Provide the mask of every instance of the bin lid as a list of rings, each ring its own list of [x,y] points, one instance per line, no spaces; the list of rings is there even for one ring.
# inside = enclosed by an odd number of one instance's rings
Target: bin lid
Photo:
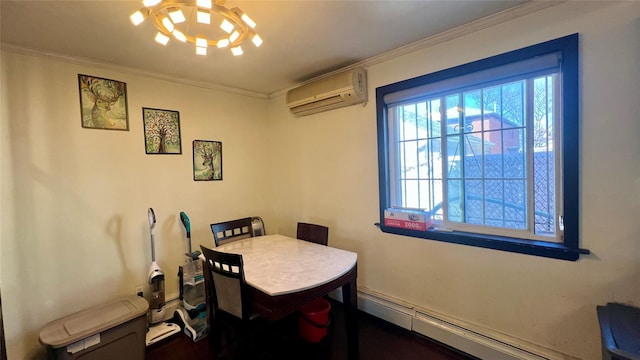
[[[132,296],[116,299],[109,302],[86,309],[55,320],[46,324],[39,332],[39,339],[42,344],[56,348],[65,346],[90,336],[119,325],[147,313],[149,305],[146,299],[132,294]]]

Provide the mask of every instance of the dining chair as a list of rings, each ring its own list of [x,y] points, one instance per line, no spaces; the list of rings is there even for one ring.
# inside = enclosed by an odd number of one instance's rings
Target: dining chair
[[[252,217],[251,226],[252,235],[253,237],[266,235],[266,229],[263,221],[261,217],[257,216],[253,216],[255,217]]]
[[[298,222],[297,227],[297,239],[308,241],[323,245],[328,245],[328,227],[320,225],[308,223]]]
[[[202,254],[205,258],[205,286],[207,293],[207,303],[211,333],[210,340],[213,344],[214,351],[219,355],[223,352],[222,339],[223,329],[231,331],[226,331],[225,345],[237,344],[236,351],[253,351],[254,345],[251,336],[250,322],[258,317],[257,313],[253,312],[248,286],[245,280],[243,260],[243,255],[220,252],[201,245]],[[237,336],[230,335],[235,328]]]
[[[253,237],[252,226],[252,218],[250,217],[223,222],[215,223],[210,225],[216,247],[229,242],[240,240],[251,237]]]
[[[303,240],[327,246],[328,242],[328,227],[316,224],[299,222],[297,224],[297,239]],[[324,297],[328,300],[327,296]]]

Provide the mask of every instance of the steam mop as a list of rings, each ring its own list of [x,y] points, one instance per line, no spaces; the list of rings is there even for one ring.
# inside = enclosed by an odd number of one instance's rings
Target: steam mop
[[[188,246],[188,251],[185,255],[185,261],[184,266],[179,267],[178,275],[180,279],[180,298],[182,301],[182,306],[178,307],[174,313],[174,317],[183,329],[184,333],[190,337],[194,342],[206,336],[208,332],[203,270],[202,261],[199,259],[200,251],[192,251],[191,242],[190,222],[189,218],[185,212],[180,213],[181,222],[185,228]]]
[[[156,262],[155,255],[155,230],[156,218],[153,209],[149,207],[148,212],[148,216],[150,227],[152,257],[152,261],[149,272],[149,283],[151,288],[150,305],[150,326],[146,335],[146,345],[149,346],[180,332],[181,328],[176,324],[163,322],[166,310],[165,304],[164,273]]]

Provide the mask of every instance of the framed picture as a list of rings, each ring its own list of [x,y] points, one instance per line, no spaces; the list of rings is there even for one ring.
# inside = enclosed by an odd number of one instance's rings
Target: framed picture
[[[126,83],[113,80],[96,77],[88,75],[78,74],[78,78],[81,112],[81,122],[83,128],[115,130],[129,130],[129,126],[127,106],[127,100]]]
[[[193,175],[194,181],[203,181],[222,180],[222,143],[217,141],[195,140],[193,142]]]
[[[148,108],[143,108],[143,118],[145,142],[145,148],[146,154],[182,154],[180,131],[179,111],[177,111]]]

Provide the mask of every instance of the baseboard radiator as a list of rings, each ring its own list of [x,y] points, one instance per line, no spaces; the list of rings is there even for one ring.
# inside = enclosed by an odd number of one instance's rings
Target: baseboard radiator
[[[494,360],[567,360],[575,358],[516,338],[456,320],[444,315],[436,313],[364,288],[360,288],[358,292],[358,306],[361,311],[422,335],[481,359]],[[341,292],[334,292],[330,296],[341,302]]]

